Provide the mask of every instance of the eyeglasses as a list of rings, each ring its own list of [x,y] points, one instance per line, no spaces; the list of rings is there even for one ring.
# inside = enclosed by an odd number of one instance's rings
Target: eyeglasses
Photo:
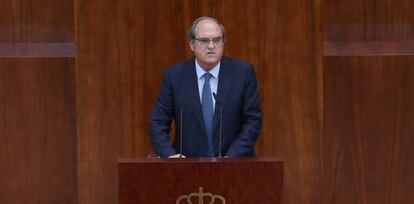
[[[210,43],[211,42],[215,45],[219,46],[220,45],[223,43],[223,39],[220,35],[219,37],[211,38],[213,39],[207,38],[193,38],[196,40],[200,43],[200,45],[204,46],[208,46]]]

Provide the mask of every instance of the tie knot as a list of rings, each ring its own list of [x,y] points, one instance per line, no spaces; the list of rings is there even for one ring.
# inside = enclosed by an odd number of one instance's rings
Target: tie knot
[[[206,73],[202,76],[204,76],[205,82],[205,83],[209,83],[210,78],[213,76],[213,75],[209,73]]]

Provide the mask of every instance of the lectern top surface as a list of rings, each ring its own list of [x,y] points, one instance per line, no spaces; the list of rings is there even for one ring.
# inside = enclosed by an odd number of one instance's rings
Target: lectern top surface
[[[236,162],[234,163],[253,162],[283,162],[283,160],[279,158],[273,157],[246,157],[244,158],[122,158],[118,159],[118,163],[195,163],[211,163],[218,162],[216,163],[224,162],[229,163]]]

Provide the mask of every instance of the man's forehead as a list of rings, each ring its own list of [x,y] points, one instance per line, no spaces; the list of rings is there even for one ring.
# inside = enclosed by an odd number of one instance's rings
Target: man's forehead
[[[198,23],[196,27],[196,31],[197,30],[203,29],[201,30],[208,29],[218,29],[219,31],[220,27],[219,24],[216,22],[209,19],[205,19],[199,22]]]
[[[204,20],[199,22],[196,29],[196,33],[199,35],[203,34],[204,35],[220,35],[221,33],[221,31],[219,25],[215,22],[208,19],[206,19]],[[207,22],[208,20],[210,22]],[[206,22],[204,22],[205,20]]]

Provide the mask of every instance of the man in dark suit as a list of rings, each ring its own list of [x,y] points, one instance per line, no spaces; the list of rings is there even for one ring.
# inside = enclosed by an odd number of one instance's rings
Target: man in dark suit
[[[254,146],[261,127],[261,119],[262,115],[260,107],[257,85],[253,65],[223,56],[223,51],[225,39],[225,30],[218,20],[210,17],[200,17],[194,21],[189,30],[189,40],[190,48],[194,52],[195,58],[167,67],[164,71],[161,87],[150,116],[149,132],[152,145],[156,153],[162,157],[212,157],[219,156],[238,157],[255,156]],[[169,136],[172,119],[175,119],[176,135],[172,145]],[[222,109],[222,133],[220,137],[220,113]]]

